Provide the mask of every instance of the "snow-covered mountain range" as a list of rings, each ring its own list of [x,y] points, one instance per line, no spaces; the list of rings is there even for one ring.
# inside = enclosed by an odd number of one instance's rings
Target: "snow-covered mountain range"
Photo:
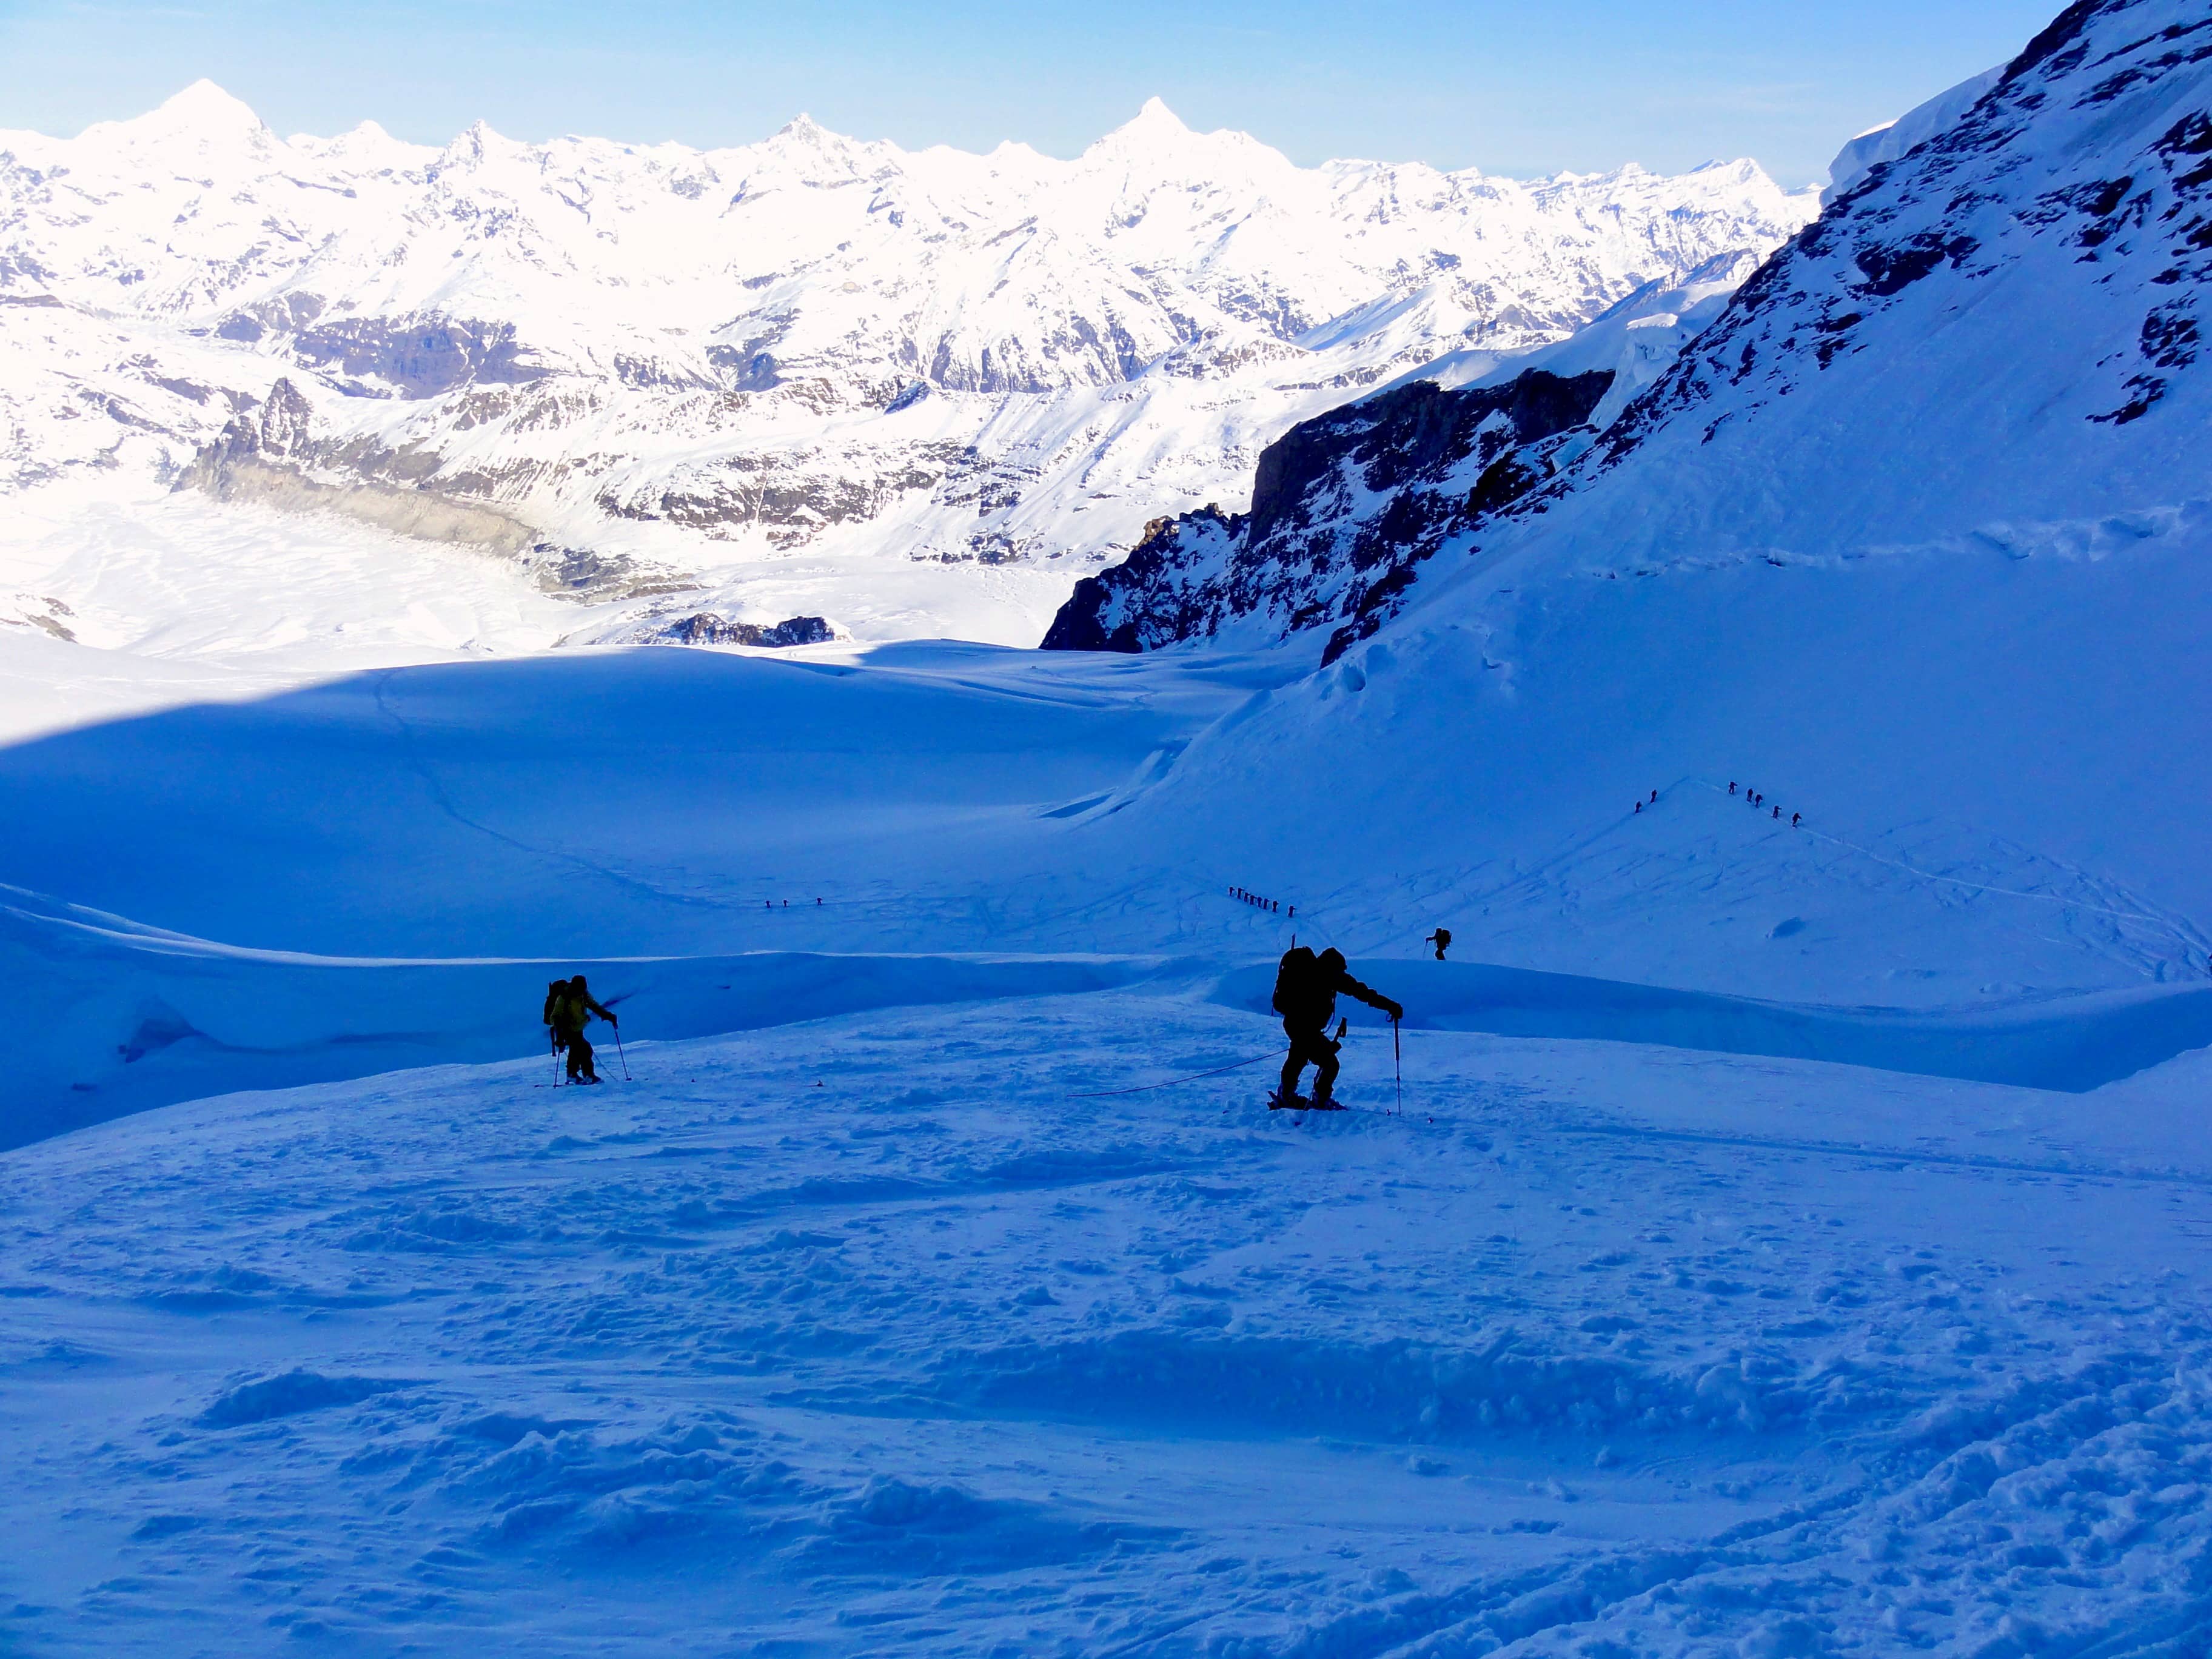
[[[1241,133],[1193,133],[1158,102],[1070,161],[1008,143],[986,156],[848,140],[800,118],[763,143],[718,152],[582,139],[518,144],[478,125],[441,150],[403,143],[368,125],[337,138],[278,138],[239,101],[201,82],[149,115],[63,139],[0,132],[0,480],[64,501],[185,485],[232,502],[332,513],[519,562],[518,584],[562,597],[535,640],[650,637],[702,611],[761,623],[813,612],[866,636],[943,630],[1031,641],[1077,578],[1127,549],[1159,514],[1239,499],[1261,448],[1290,426],[1440,355],[1516,353],[1559,340],[1629,296],[1723,261],[1749,265],[1802,226],[1817,205],[1741,161],[1665,179],[1637,169],[1527,182],[1356,161],[1304,169]],[[13,582],[48,624],[104,601],[29,570]]]
[[[1133,558],[1080,585],[1049,635],[1054,644],[1145,649],[1193,637],[1268,638],[1326,628],[1331,660],[1403,606],[1419,567],[1443,549],[1445,568],[1534,540],[1568,556],[1632,566],[1688,559],[1856,556],[1870,547],[1967,535],[2023,546],[2050,539],[2029,521],[2170,513],[2203,495],[2207,387],[2195,373],[2212,253],[2212,132],[2202,106],[2212,24],[2196,6],[2122,6],[2100,34],[2087,27],[2099,8],[2072,8],[2019,57],[1844,147],[1825,214],[1742,285],[1719,280],[1634,295],[1574,340],[1503,364],[1447,359],[1409,377],[1429,389],[1389,389],[1294,429],[1262,457],[1249,520],[1199,514],[1160,522]],[[1581,405],[1534,423],[1503,411],[1529,371],[1595,374]],[[1417,401],[1429,428],[1462,429],[1422,444],[1395,417]]]

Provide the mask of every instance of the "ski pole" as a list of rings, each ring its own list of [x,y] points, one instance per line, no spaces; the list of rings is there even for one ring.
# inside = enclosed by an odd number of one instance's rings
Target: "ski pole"
[[[632,1080],[627,1069],[626,1056],[620,1035],[618,1022],[613,1026],[617,1043],[618,1058],[623,1065],[626,1082]]]
[[[1399,1020],[1394,1017],[1392,1023],[1394,1043],[1394,1072],[1395,1075],[1398,1113],[1402,1114],[1402,1068]]]
[[[549,1033],[549,1043],[555,1066],[555,1078],[552,1086],[562,1086],[562,1066],[560,1046],[557,1033]]]

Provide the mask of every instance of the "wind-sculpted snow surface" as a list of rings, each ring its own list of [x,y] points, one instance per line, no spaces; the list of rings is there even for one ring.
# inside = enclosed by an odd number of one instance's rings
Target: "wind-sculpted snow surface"
[[[1239,133],[1193,134],[1158,103],[1070,161],[1008,143],[988,156],[851,141],[800,118],[759,145],[705,152],[577,138],[526,146],[477,126],[441,150],[403,143],[368,125],[338,139],[276,138],[245,106],[203,82],[147,116],[63,140],[0,133],[0,471],[17,488],[120,466],[125,480],[184,479],[231,500],[344,513],[387,528],[508,552],[540,543],[606,559],[616,579],[568,589],[570,598],[630,606],[568,617],[562,632],[624,637],[663,615],[641,583],[705,580],[682,614],[737,606],[758,623],[819,613],[872,638],[942,632],[915,616],[967,617],[982,595],[990,635],[1030,642],[1073,580],[1161,512],[1237,496],[1261,447],[1291,423],[1447,349],[1517,349],[1558,340],[1638,287],[1784,240],[1813,210],[1744,162],[1662,179],[1635,168],[1528,183],[1357,161],[1304,169]],[[881,582],[903,569],[930,576],[919,602],[888,603]],[[266,404],[291,406],[273,444]]]
[[[1194,1000],[1115,994],[842,1018],[740,1038],[635,1046],[635,1086],[553,1091],[527,1062],[204,1102],[88,1131],[0,1158],[0,1463],[16,1526],[0,1580],[20,1651],[242,1656],[300,1647],[542,1654],[623,1647],[819,1653],[1472,1654],[2189,1651],[2203,1618],[2212,1165],[2190,1061],[2087,1099],[1790,1062],[1422,1031],[1407,1038],[1407,1115],[1372,1111],[1389,1046],[1364,1031],[1348,1044],[1353,1111],[1316,1119],[1268,1113],[1235,1075],[1100,1104],[1078,1091],[1156,1082],[1272,1046],[1272,1021]]]

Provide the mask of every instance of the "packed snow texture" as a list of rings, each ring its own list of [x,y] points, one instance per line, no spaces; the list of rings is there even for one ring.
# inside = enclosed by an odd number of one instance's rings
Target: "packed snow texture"
[[[577,1653],[1763,1654],[2190,1650],[2203,1617],[2212,1169],[2194,1070],[2093,1098],[1654,1049],[1422,1033],[1407,1039],[1408,1113],[1285,1121],[1236,1077],[1103,1103],[1073,1095],[1217,1066],[1269,1043],[1264,1021],[1196,1002],[1115,994],[842,1018],[746,1036],[632,1047],[633,1087],[555,1091],[529,1061],[191,1104],[0,1161],[0,1455],[15,1527],[0,1576],[14,1652]],[[1349,1053],[1370,1106],[1389,1042],[1364,1035]],[[1418,997],[1417,963],[1388,979]]]
[[[244,106],[203,82],[147,116],[64,139],[0,132],[0,476],[21,490],[95,471],[101,495],[161,523],[170,484],[512,553],[522,546],[601,562],[562,617],[535,620],[531,641],[635,639],[702,609],[759,623],[820,614],[866,640],[945,634],[1032,644],[1071,586],[1161,513],[1237,498],[1261,447],[1293,422],[1447,349],[1514,350],[1554,342],[1633,290],[1735,252],[1763,255],[1805,223],[1815,204],[1740,161],[1665,179],[1636,168],[1528,182],[1358,161],[1303,169],[1241,133],[1192,133],[1158,102],[1070,161],[1008,143],[987,156],[851,141],[800,118],[761,144],[710,153],[580,138],[520,145],[477,125],[441,150],[401,143],[368,125],[337,139],[275,137]],[[271,435],[265,406],[281,380],[297,407]],[[179,544],[200,540],[207,517],[180,503]],[[239,563],[258,562],[252,523],[237,523]],[[78,605],[67,581],[44,581],[42,600]],[[365,627],[393,614],[363,594]]]
[[[1305,642],[1112,654],[843,641],[777,653],[600,648],[483,661],[492,599],[393,566],[453,640],[412,667],[267,628],[211,576],[199,646],[167,652],[112,609],[20,604],[1,657],[0,951],[15,1024],[0,1152],[0,1650],[21,1654],[399,1651],[1443,1656],[2191,1655],[2207,1643],[2212,1015],[2207,405],[2191,349],[2212,162],[2212,19],[2176,0],[2073,7],[1957,122],[1848,190],[1528,504],[1436,550],[1401,611],[1325,669]],[[1397,1034],[1352,1008],[1340,1114],[1272,1113],[1272,965],[1291,940],[1335,945],[1409,1013]],[[593,1029],[606,1087],[562,1090],[537,1014],[549,979],[583,969],[622,1026]],[[52,553],[97,575],[103,543],[53,524]],[[331,582],[374,581],[377,561],[331,541]]]

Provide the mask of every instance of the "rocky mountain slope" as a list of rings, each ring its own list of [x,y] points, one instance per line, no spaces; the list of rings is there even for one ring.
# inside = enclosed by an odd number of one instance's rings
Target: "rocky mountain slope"
[[[2198,342],[2212,261],[2212,15],[2185,0],[2113,0],[2069,8],[1952,129],[1877,167],[1741,289],[1662,375],[1557,476],[1438,548],[1403,599],[1327,668],[1259,699],[1098,810],[1133,848],[1172,835],[1247,848],[1234,879],[1297,902],[1299,924],[1345,935],[1387,916],[1408,938],[1448,925],[1475,958],[1607,973],[1652,948],[1651,918],[1670,894],[1686,906],[1663,946],[1671,983],[1701,963],[1751,995],[1778,995],[1809,963],[1865,951],[1868,1002],[1921,996],[1956,1007],[2086,986],[2081,968],[1963,972],[1952,937],[2000,918],[2081,940],[2113,965],[2117,984],[2203,981],[2212,894],[2201,854],[2208,692],[2203,642],[2212,609],[2212,389]]]
[[[1656,559],[1824,556],[1961,533],[2033,543],[2032,521],[2171,507],[2203,493],[2204,389],[2197,384],[2204,288],[2212,265],[2212,118],[2205,106],[2212,20],[2191,5],[2075,5],[2017,58],[1845,149],[1826,212],[1746,282],[1709,325],[1646,337],[1684,354],[1646,354],[1648,390],[1607,401],[1579,434],[1514,433],[1516,453],[1467,435],[1413,469],[1373,466],[1343,415],[1300,428],[1277,447],[1283,458],[1335,442],[1326,459],[1305,467],[1300,535],[1291,539],[1194,518],[1158,526],[1139,556],[1085,584],[1054,625],[1054,643],[1139,648],[1219,632],[1233,619],[1273,636],[1328,625],[1331,659],[1402,605],[1417,564],[1443,549],[1494,556],[1527,538],[1617,567]],[[1493,397],[1506,368],[1454,395]],[[1606,356],[1596,329],[1573,361],[1594,364]]]
[[[1745,161],[1663,179],[1635,169],[1529,183],[1354,161],[1304,169],[1240,133],[1194,134],[1158,103],[1071,161],[1007,144],[987,156],[854,142],[800,118],[762,143],[720,152],[576,139],[521,145],[477,125],[441,150],[404,143],[368,125],[335,139],[276,137],[235,100],[201,82],[148,116],[64,139],[0,133],[0,474],[14,489],[194,485],[232,500],[345,513],[398,532],[556,568],[556,591],[599,607],[575,620],[579,637],[641,637],[707,608],[763,621],[821,610],[863,632],[916,632],[915,584],[892,573],[924,564],[1015,614],[1048,614],[1076,576],[1130,544],[1151,516],[1237,495],[1262,447],[1292,423],[1446,350],[1509,353],[1559,339],[1638,289],[1785,240],[1813,210]],[[902,611],[876,599],[891,578]]]
[[[1662,368],[1758,264],[1751,253],[1717,256],[1678,286],[1649,283],[1560,344],[1505,357],[1478,349],[1447,354],[1372,394],[1296,426],[1261,455],[1249,514],[1224,514],[1215,506],[1154,520],[1128,558],[1079,582],[1044,638],[1043,648],[1139,651],[1195,639],[1264,641],[1327,627],[1326,661],[1401,604],[1422,561],[1557,472]]]

